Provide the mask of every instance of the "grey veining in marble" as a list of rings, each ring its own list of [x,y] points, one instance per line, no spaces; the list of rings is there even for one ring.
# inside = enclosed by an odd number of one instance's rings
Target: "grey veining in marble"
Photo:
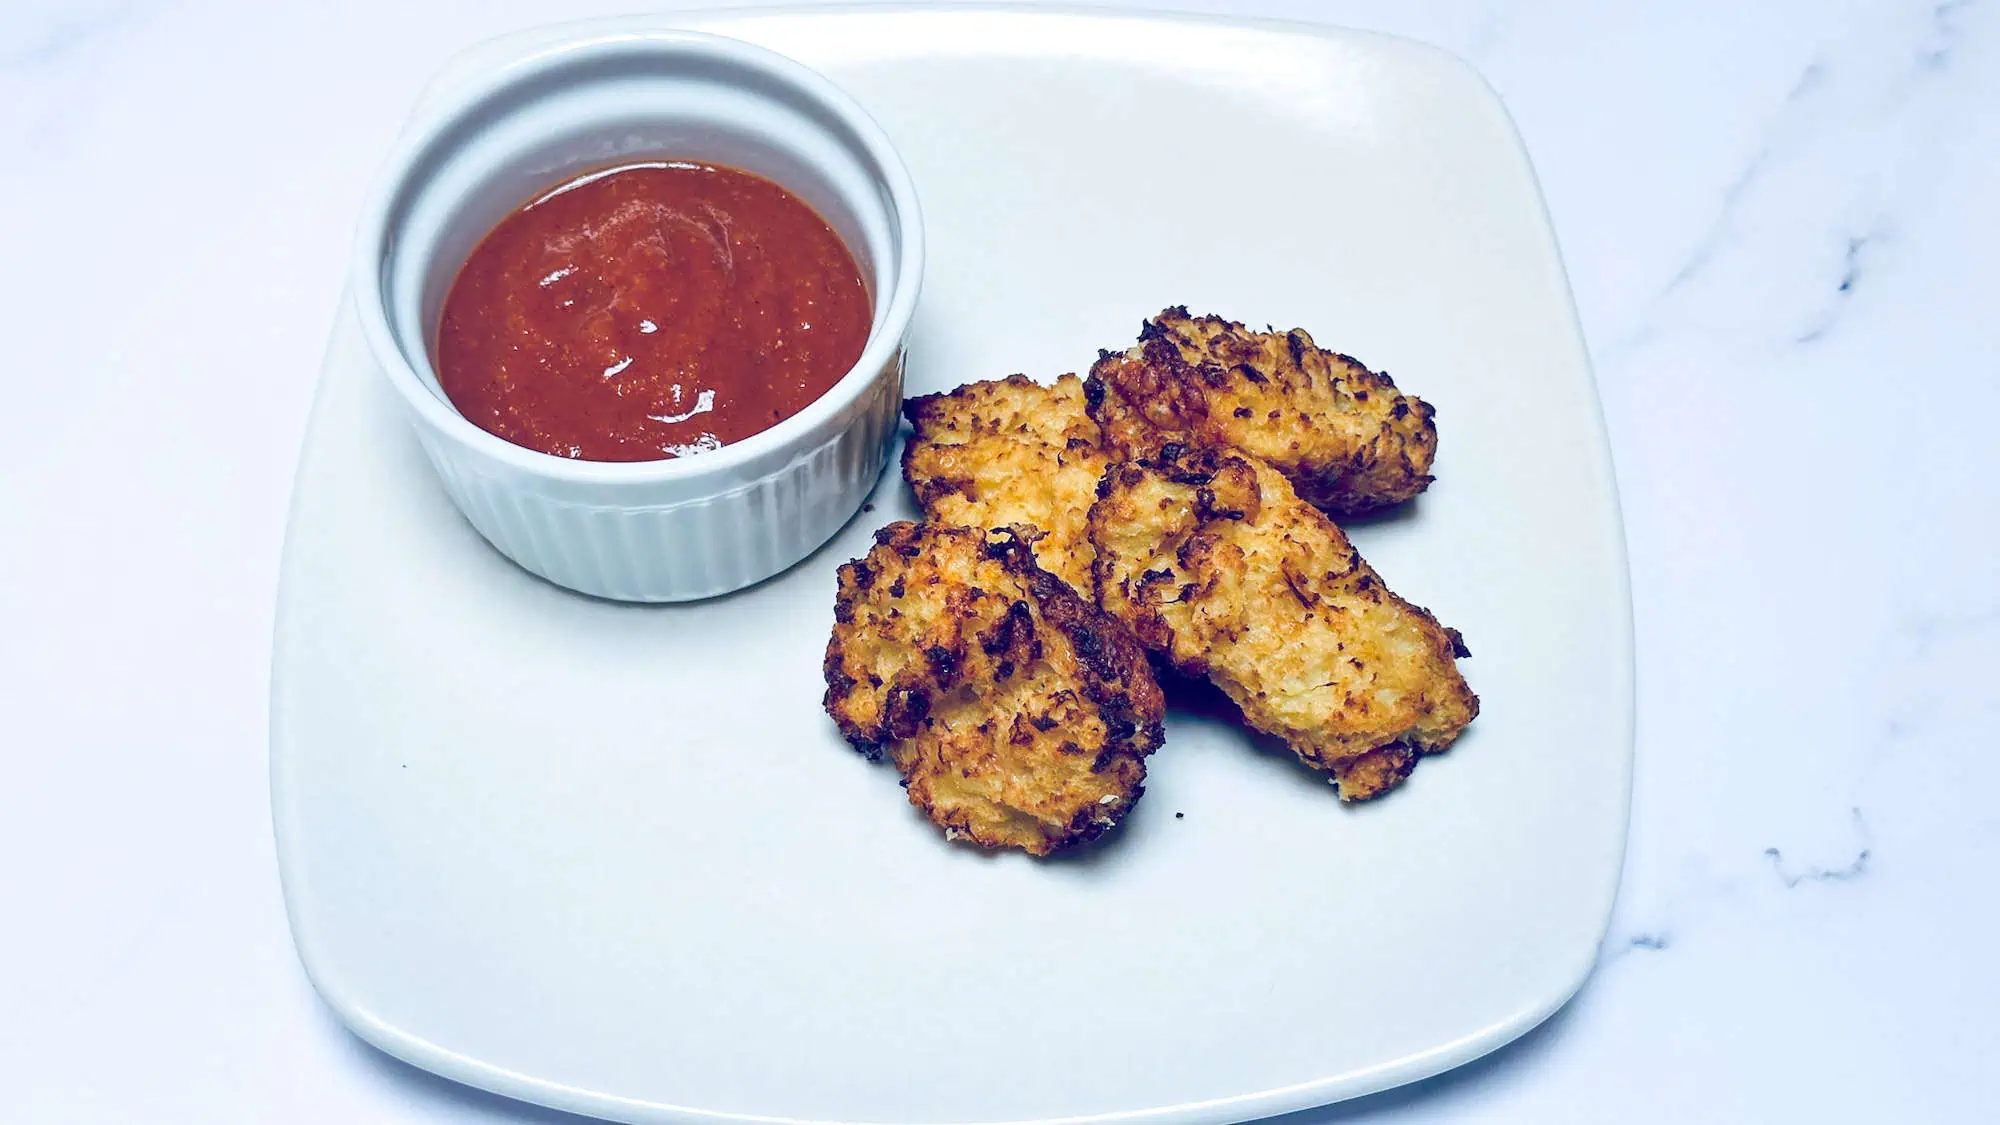
[[[2000,966],[1986,938],[2000,921],[2000,315],[2000,6],[1985,0],[1780,0],[1769,3],[1209,2],[1187,7],[1336,22],[1412,35],[1467,55],[1505,98],[1538,165],[1595,359],[1615,453],[1633,566],[1641,706],[1634,819],[1622,897],[1595,976],[1567,1010],[1519,1043],[1457,1074],[1306,1117],[1392,1121],[1986,1121],[2000,1100]],[[611,0],[260,5],[209,0],[13,0],[0,9],[0,276],[7,395],[0,413],[0,711],[9,777],[0,787],[0,883],[11,908],[0,938],[0,1065],[11,1121],[471,1121],[552,1119],[421,1076],[357,1047],[319,1008],[291,955],[270,852],[263,758],[269,620],[288,485],[361,194],[415,92],[438,61],[473,39],[535,22],[631,8]]]

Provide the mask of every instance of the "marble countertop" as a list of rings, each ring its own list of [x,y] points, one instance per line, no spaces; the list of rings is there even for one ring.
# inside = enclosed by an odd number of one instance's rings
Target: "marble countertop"
[[[1486,73],[1514,114],[1539,169],[1594,356],[1616,457],[1633,566],[1640,718],[1633,825],[1620,903],[1596,973],[1569,1007],[1522,1040],[1454,1074],[1301,1117],[1399,1122],[1990,1120],[2000,1094],[2000,962],[1988,949],[2000,903],[2000,734],[2000,316],[2000,9],[1972,1],[1628,4],[1263,0],[1179,6],[1332,22],[1405,34],[1459,52]],[[271,847],[264,750],[271,615],[289,485],[362,191],[423,79],[461,45],[525,24],[630,8],[617,0],[260,5],[161,0],[10,0],[0,18],[0,309],[10,353],[0,423],[0,763],[0,888],[0,1069],[11,1119],[27,1121],[491,1122],[568,1120],[435,1080],[360,1045],[316,1000],[290,948]]]

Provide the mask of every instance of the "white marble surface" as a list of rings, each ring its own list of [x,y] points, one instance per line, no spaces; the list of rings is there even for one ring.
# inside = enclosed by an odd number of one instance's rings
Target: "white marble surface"
[[[2000,10],[1980,2],[1342,3],[1264,0],[1183,6],[1335,22],[1408,34],[1463,53],[1485,72],[1512,108],[1540,171],[1595,357],[1614,441],[1633,563],[1640,667],[1637,791],[1625,886],[1598,972],[1568,1009],[1522,1041],[1456,1074],[1304,1118],[1396,1122],[1992,1120],[2000,1094],[2000,959],[1992,955],[2000,856],[2000,444],[1991,437],[2000,401]],[[506,29],[630,4],[457,0],[427,5],[6,0],[0,15],[0,317],[8,348],[0,429],[0,1034],[0,1117],[18,1121],[465,1122],[558,1120],[390,1063],[345,1034],[315,999],[289,947],[270,844],[264,738],[271,611],[289,483],[361,191],[426,73],[459,46]]]

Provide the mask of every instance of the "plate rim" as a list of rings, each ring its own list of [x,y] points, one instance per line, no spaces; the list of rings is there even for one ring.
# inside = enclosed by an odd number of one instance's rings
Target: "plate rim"
[[[1442,1044],[1358,1070],[1225,1097],[1093,1114],[1011,1119],[972,1118],[954,1125],[1222,1125],[1315,1108],[1412,1083],[1460,1067],[1513,1042],[1563,1008],[1592,976],[1615,910],[1629,839],[1636,731],[1636,652],[1628,542],[1601,392],[1545,196],[1535,176],[1545,235],[1561,280],[1570,334],[1581,357],[1595,428],[1590,446],[1606,483],[1607,519],[1618,612],[1608,621],[1622,665],[1616,674],[1620,825],[1603,917],[1585,954],[1559,977],[1563,986],[1490,1024]],[[294,585],[288,560],[295,556],[297,496],[332,367],[344,335],[355,329],[351,294],[343,286],[319,374],[287,510],[272,636],[268,724],[269,791],[279,879],[289,932],[307,980],[349,1032],[391,1057],[461,1084],[559,1111],[644,1125],[904,1125],[908,1122],[793,1117],[718,1110],[624,1097],[543,1079],[470,1057],[403,1030],[377,1015],[348,989],[317,949],[309,931],[293,803],[297,790],[287,782],[287,680],[282,659]],[[1376,39],[1419,50],[1473,78],[1505,122],[1517,153],[1533,177],[1533,165],[1513,118],[1489,82],[1468,61],[1441,47],[1389,33],[1284,19],[1106,7],[1092,4],[983,0],[945,5],[921,0],[865,0],[816,6],[735,6],[713,10],[606,16],[533,25],[470,43],[441,62],[416,98],[406,120],[415,120],[440,93],[442,80],[468,57],[507,41],[566,31],[641,32],[744,18],[835,17],[845,15],[988,13],[1028,19],[1087,19],[1251,30],[1316,39]]]

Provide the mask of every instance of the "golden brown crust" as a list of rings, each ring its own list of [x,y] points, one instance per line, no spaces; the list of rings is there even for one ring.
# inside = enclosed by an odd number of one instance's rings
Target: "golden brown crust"
[[[1189,674],[1206,675],[1237,703],[1250,725],[1284,739],[1304,762],[1333,773],[1345,800],[1364,800],[1396,786],[1414,767],[1418,754],[1445,749],[1477,714],[1479,705],[1453,660],[1467,654],[1457,633],[1388,589],[1335,524],[1298,497],[1283,474],[1235,451],[1204,449],[1113,467],[1090,514],[1097,598],[1106,611],[1129,624],[1143,642]]]
[[[965,385],[952,392],[911,398],[903,407],[916,432],[903,451],[902,471],[930,521],[977,528],[1032,527],[1041,534],[1033,546],[1037,562],[1089,596],[1091,555],[1085,520],[1099,479],[1110,461],[1098,447],[1098,428],[1085,411],[1082,382],[1073,374],[1062,375],[1053,386],[1044,386],[1018,374],[1002,379]]]
[[[1305,331],[1254,332],[1239,323],[1212,316],[1192,317],[1184,307],[1173,307],[1143,325],[1139,342],[1123,353],[1102,353],[1086,384],[1087,408],[1102,430],[1102,444],[1120,460],[1157,458],[1170,446],[1212,445],[1238,448],[1282,471],[1305,500],[1336,516],[1358,515],[1408,500],[1428,486],[1437,440],[1431,405],[1399,391],[1387,374],[1373,372],[1352,358],[1319,348]]]
[[[849,742],[873,758],[886,751],[904,776],[910,801],[952,837],[1042,855],[1095,838],[1119,822],[1143,792],[1144,760],[1163,740],[1164,701],[1142,648],[1126,629],[1034,562],[1027,540],[1012,532],[900,522],[881,529],[869,554],[840,568],[834,627],[824,661],[825,707]]]

